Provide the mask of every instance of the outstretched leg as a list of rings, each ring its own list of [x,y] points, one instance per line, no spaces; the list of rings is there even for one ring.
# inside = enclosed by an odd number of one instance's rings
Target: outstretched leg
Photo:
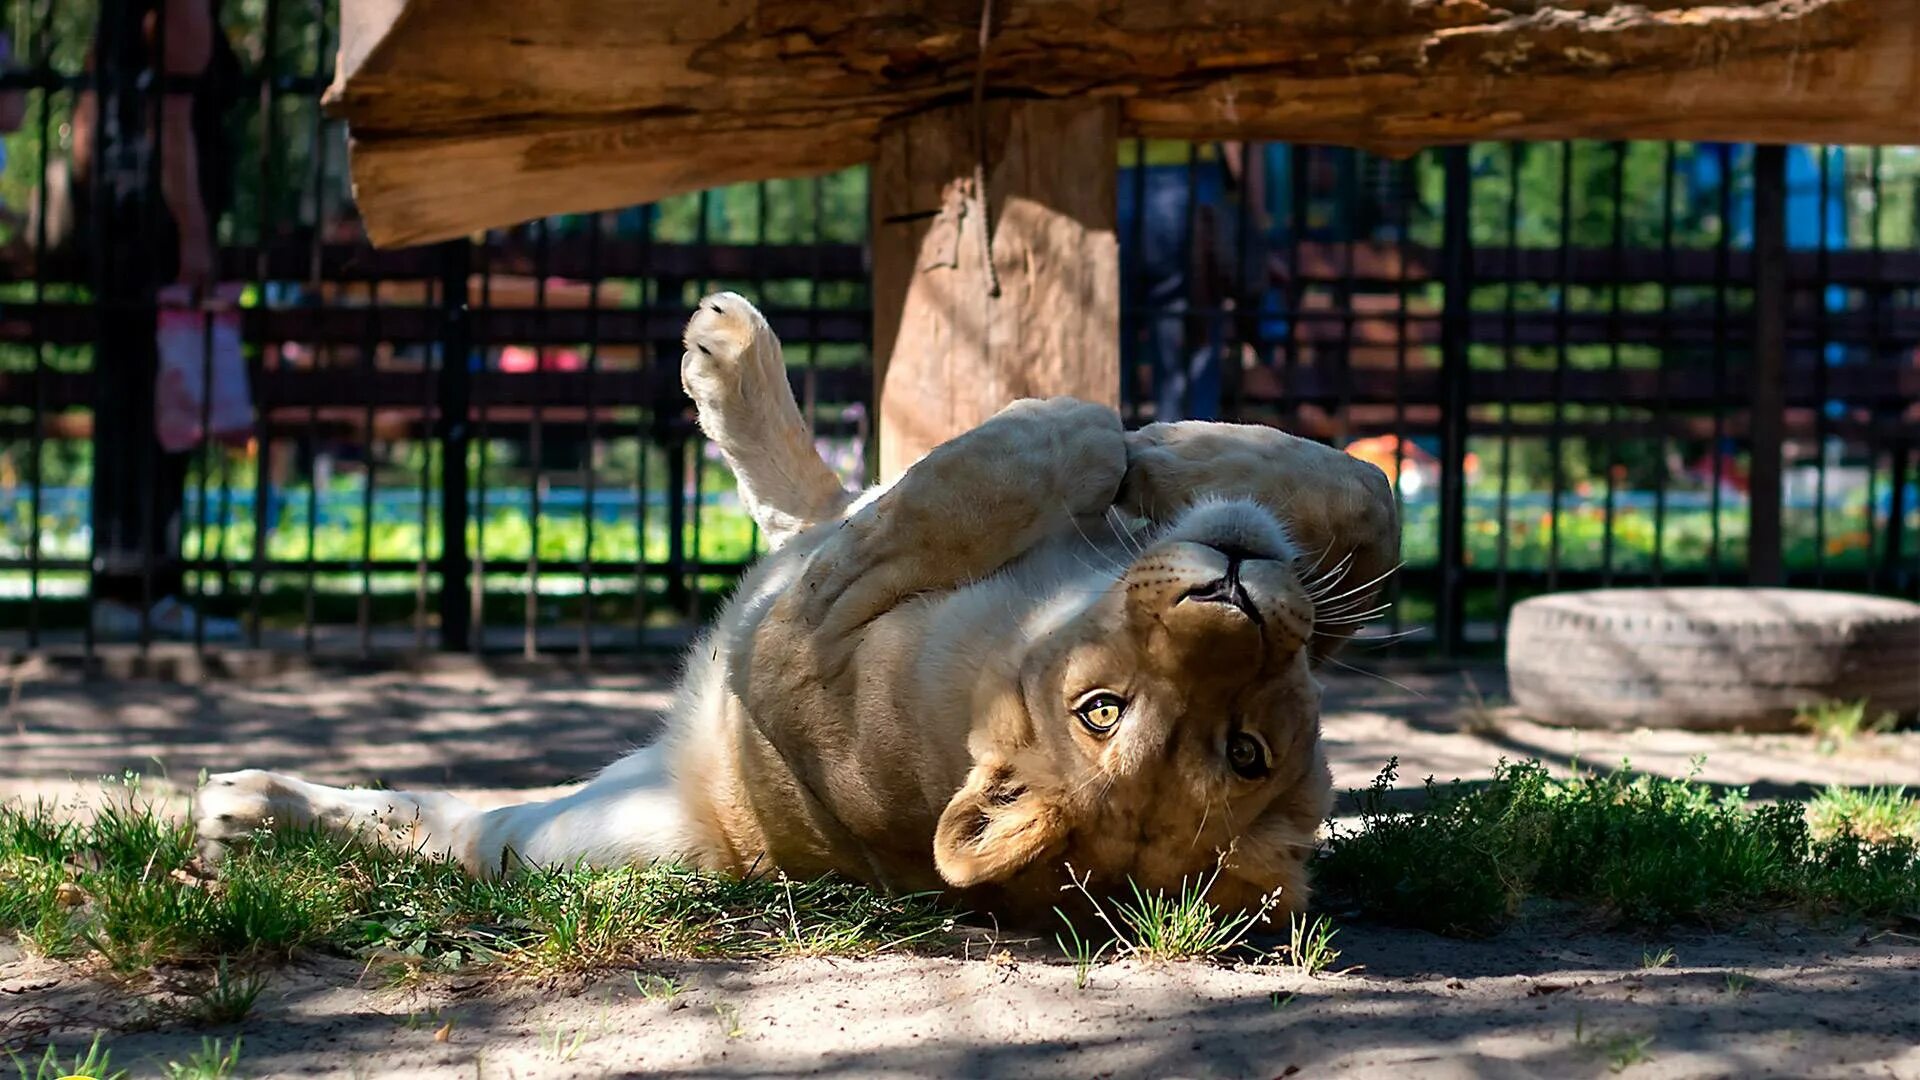
[[[663,860],[684,860],[699,866],[702,853],[692,840],[663,765],[665,748],[658,743],[624,758],[581,789],[557,800],[522,804],[484,811],[446,794],[330,787],[271,772],[252,770],[213,775],[197,794],[194,813],[198,838],[213,852],[262,828],[296,829],[317,827],[343,835],[353,835],[392,849],[451,859],[477,875],[501,874],[518,866],[636,865]]]
[[[681,382],[696,404],[701,428],[718,446],[738,480],[741,497],[773,548],[814,523],[836,516],[853,498],[815,452],[810,432],[793,398],[779,341],[760,312],[736,293],[717,293],[702,300],[685,331]]]

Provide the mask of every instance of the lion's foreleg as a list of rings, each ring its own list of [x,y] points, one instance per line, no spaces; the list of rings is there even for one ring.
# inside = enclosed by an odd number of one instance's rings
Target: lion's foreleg
[[[795,402],[787,376],[780,343],[761,313],[736,293],[720,293],[704,298],[685,329],[682,384],[696,404],[701,427],[716,443],[738,480],[741,498],[774,548],[814,523],[834,517],[852,498],[815,451],[810,431]]]

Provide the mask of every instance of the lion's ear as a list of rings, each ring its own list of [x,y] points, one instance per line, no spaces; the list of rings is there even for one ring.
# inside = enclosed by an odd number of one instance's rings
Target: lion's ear
[[[1064,813],[1053,801],[1020,781],[1011,765],[996,760],[975,765],[962,789],[951,799],[940,818],[934,840],[935,865],[945,880],[957,887],[967,887],[999,881],[1064,848],[1068,830]]]

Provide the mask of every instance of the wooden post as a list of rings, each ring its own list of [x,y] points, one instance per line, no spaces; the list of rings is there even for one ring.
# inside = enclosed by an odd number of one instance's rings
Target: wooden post
[[[1117,405],[1119,386],[1119,265],[1115,231],[1118,107],[1112,100],[1022,101],[986,105],[986,214],[976,187],[975,115],[971,105],[950,106],[902,118],[883,126],[872,176],[874,341],[879,480],[891,480],[939,443],[972,428],[1016,398],[1067,395]],[[986,258],[986,230],[991,229],[991,273]]]

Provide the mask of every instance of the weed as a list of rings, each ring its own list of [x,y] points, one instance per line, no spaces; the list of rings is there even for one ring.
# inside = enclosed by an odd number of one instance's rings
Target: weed
[[[266,984],[265,977],[258,974],[236,977],[230,971],[227,957],[221,956],[212,975],[192,991],[192,999],[184,1012],[198,1023],[214,1025],[238,1022],[249,1014]]]
[[[1091,941],[1083,938],[1065,914],[1056,909],[1056,913],[1066,922],[1066,932],[1071,942],[1056,935],[1056,942],[1074,965],[1075,975],[1075,988],[1083,990],[1088,984],[1092,967],[1099,962],[1104,953],[1113,944],[1112,940],[1100,943],[1096,948]]]
[[[1646,970],[1655,970],[1672,966],[1676,959],[1675,951],[1670,947],[1665,947],[1658,952],[1644,951],[1641,960],[1641,969]]]
[[[1871,719],[1867,716],[1867,700],[1861,699],[1853,701],[1825,701],[1802,706],[1795,718],[1795,725],[1814,734],[1818,751],[1829,755],[1845,748],[1857,738],[1891,730],[1897,718],[1891,713],[1883,713]]]
[[[1218,957],[1239,947],[1256,928],[1268,923],[1281,898],[1278,890],[1262,898],[1259,908],[1226,914],[1206,898],[1224,866],[1224,856],[1211,875],[1199,880],[1183,880],[1178,894],[1170,896],[1162,890],[1146,891],[1129,878],[1132,899],[1116,901],[1112,915],[1089,888],[1090,876],[1077,876],[1070,865],[1066,867],[1070,883],[1062,890],[1078,892],[1108,932],[1114,953],[1156,962]],[[1056,913],[1072,927],[1072,921],[1056,907]]]
[[[737,1038],[744,1034],[744,1029],[740,1022],[738,1006],[728,1003],[719,1003],[714,1006],[715,1012],[720,1021],[724,1036],[729,1039]]]
[[[20,1080],[59,1080],[82,1077],[98,1080],[123,1080],[130,1075],[127,1070],[112,1070],[110,1063],[110,1051],[101,1046],[101,1036],[96,1035],[85,1053],[72,1058],[69,1064],[64,1066],[60,1062],[57,1047],[49,1045],[39,1060],[24,1059],[9,1051],[9,1056],[17,1071]]]
[[[1623,1032],[1611,1033],[1586,1033],[1582,1017],[1576,1016],[1575,1044],[1590,1053],[1606,1060],[1611,1071],[1618,1073],[1649,1058],[1649,1050],[1654,1040],[1652,1035]]]
[[[184,1062],[169,1062],[166,1067],[166,1080],[223,1080],[237,1075],[242,1040],[237,1036],[230,1047],[218,1039],[203,1039],[201,1048]]]
[[[1341,955],[1340,950],[1333,948],[1331,942],[1337,931],[1324,916],[1315,916],[1309,921],[1304,915],[1294,914],[1289,917],[1289,943],[1287,947],[1288,963],[1301,973],[1311,976],[1328,969]]]
[[[1297,996],[1293,993],[1283,994],[1277,990],[1269,994],[1269,1006],[1272,1011],[1279,1011],[1291,1005]]]
[[[1920,906],[1920,843],[1905,837],[1871,845],[1849,832],[1814,838],[1799,803],[1748,805],[1743,788],[1719,794],[1692,779],[1668,780],[1636,775],[1628,769],[1555,781],[1538,762],[1498,764],[1490,782],[1437,786],[1429,779],[1425,804],[1415,811],[1391,811],[1386,804],[1398,761],[1384,768],[1368,791],[1357,793],[1362,819],[1357,830],[1336,829],[1316,870],[1321,887],[1377,918],[1454,935],[1487,935],[1506,925],[1529,896],[1584,902],[1609,922],[1653,927],[1790,907],[1874,917]]]
[[[679,983],[670,977],[661,975],[652,975],[636,972],[633,976],[634,985],[644,997],[650,1000],[671,1001],[686,989],[684,984]]]
[[[1907,796],[1905,788],[1852,788],[1831,786],[1808,803],[1807,815],[1812,834],[1818,839],[1827,839],[1847,831],[1869,843],[1882,844],[1901,838],[1920,841],[1920,798]]]
[[[548,1028],[543,1028],[540,1033],[540,1045],[543,1051],[559,1063],[570,1063],[590,1036],[585,1028],[571,1029],[555,1026]]]
[[[1738,997],[1744,996],[1750,992],[1754,982],[1753,977],[1744,973],[1734,971],[1730,971],[1725,974],[1725,989],[1728,994]]]
[[[1492,736],[1502,733],[1503,725],[1500,711],[1507,704],[1504,698],[1497,695],[1489,696],[1482,693],[1471,673],[1463,672],[1467,700],[1462,702],[1455,712],[1462,732],[1483,736]]]

